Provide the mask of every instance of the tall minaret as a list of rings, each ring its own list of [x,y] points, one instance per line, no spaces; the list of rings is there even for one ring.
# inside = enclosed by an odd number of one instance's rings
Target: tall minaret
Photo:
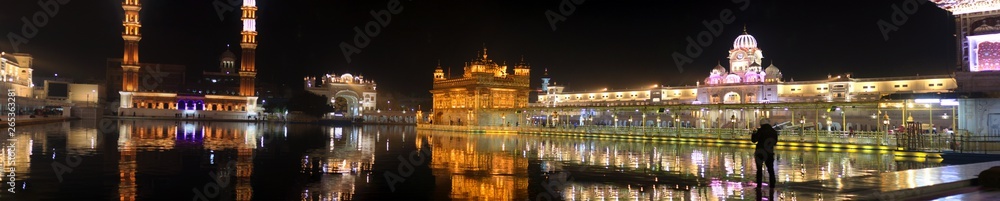
[[[140,68],[139,61],[138,44],[141,38],[140,31],[141,23],[140,25],[139,14],[141,7],[140,0],[123,0],[122,5],[124,12],[124,17],[123,22],[124,30],[122,34],[124,41],[124,54],[122,64],[123,72],[122,91],[131,92],[139,91],[138,76]]]
[[[242,50],[241,68],[239,73],[240,77],[240,96],[244,96],[251,97],[256,95],[254,86],[256,73],[255,64],[255,51],[257,46],[256,35],[257,35],[255,22],[257,9],[255,0],[243,0],[242,13],[242,19],[243,25],[241,46]]]

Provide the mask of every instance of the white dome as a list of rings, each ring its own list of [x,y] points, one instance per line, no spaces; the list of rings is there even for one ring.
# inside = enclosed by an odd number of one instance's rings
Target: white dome
[[[342,77],[340,77],[342,81],[347,82],[351,82],[353,80],[353,76],[351,74],[347,73],[344,74],[340,76]]]
[[[734,49],[750,49],[757,48],[757,42],[755,38],[751,35],[745,33],[737,37],[734,43]]]

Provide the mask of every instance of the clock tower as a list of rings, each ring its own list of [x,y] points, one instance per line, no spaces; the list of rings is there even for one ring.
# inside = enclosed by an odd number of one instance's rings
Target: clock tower
[[[755,63],[760,64],[763,57],[762,52],[757,46],[757,42],[755,38],[747,33],[745,27],[742,35],[738,36],[734,43],[733,49],[729,50],[730,72],[741,76],[748,71],[751,65]]]

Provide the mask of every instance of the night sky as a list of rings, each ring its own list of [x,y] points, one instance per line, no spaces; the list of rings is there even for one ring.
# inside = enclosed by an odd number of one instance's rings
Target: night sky
[[[374,20],[369,11],[386,9],[388,0],[331,1],[327,0],[258,0],[258,80],[262,82],[281,82],[299,86],[303,76],[350,72],[378,81],[380,90],[392,90],[418,97],[429,97],[433,70],[439,61],[459,77],[463,62],[473,59],[485,44],[492,59],[513,65],[523,55],[532,66],[532,85],[537,88],[543,69],[547,68],[554,81],[576,91],[609,87],[613,89],[647,87],[653,84],[674,85],[692,85],[705,78],[718,61],[725,59],[734,39],[741,33],[744,25],[757,39],[764,54],[765,68],[773,61],[787,79],[806,80],[825,78],[827,74],[853,72],[856,78],[926,74],[946,74],[955,70],[954,20],[947,12],[929,3],[920,6],[886,41],[876,23],[880,20],[891,21],[892,5],[902,5],[904,0],[848,1],[777,1],[751,0],[746,10],[739,10],[742,4],[729,1],[681,0],[634,1],[586,0],[553,31],[544,13],[548,10],[558,12],[561,0],[458,1],[401,0],[402,10],[348,63],[338,45],[342,42],[353,43],[354,29]],[[224,12],[221,21],[212,0],[143,0],[140,63],[186,64],[191,72],[218,70],[218,58],[229,43],[239,55],[240,25],[238,7],[232,12]],[[19,51],[34,55],[36,72],[42,74],[55,73],[80,79],[103,79],[107,58],[121,58],[123,49],[120,0],[71,1],[60,9],[28,44],[20,45]],[[671,56],[675,52],[684,53],[688,38],[707,30],[701,22],[719,19],[719,12],[726,9],[733,11],[736,21],[725,26],[720,35],[680,73]],[[0,33],[20,33],[23,18],[43,10],[32,0],[4,1],[0,9]],[[0,39],[0,50],[12,52],[11,42]],[[224,5],[230,0],[217,0]]]

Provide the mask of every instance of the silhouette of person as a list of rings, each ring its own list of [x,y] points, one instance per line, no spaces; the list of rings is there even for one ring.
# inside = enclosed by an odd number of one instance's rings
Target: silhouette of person
[[[762,165],[766,165],[767,171],[769,174],[769,181],[768,183],[771,188],[771,193],[773,193],[776,180],[774,167],[775,155],[774,149],[778,140],[778,136],[777,131],[772,128],[768,119],[761,120],[760,127],[752,134],[751,139],[752,142],[756,143],[754,155],[757,169],[757,177],[756,175],[757,188],[762,188],[762,172],[764,168]]]

